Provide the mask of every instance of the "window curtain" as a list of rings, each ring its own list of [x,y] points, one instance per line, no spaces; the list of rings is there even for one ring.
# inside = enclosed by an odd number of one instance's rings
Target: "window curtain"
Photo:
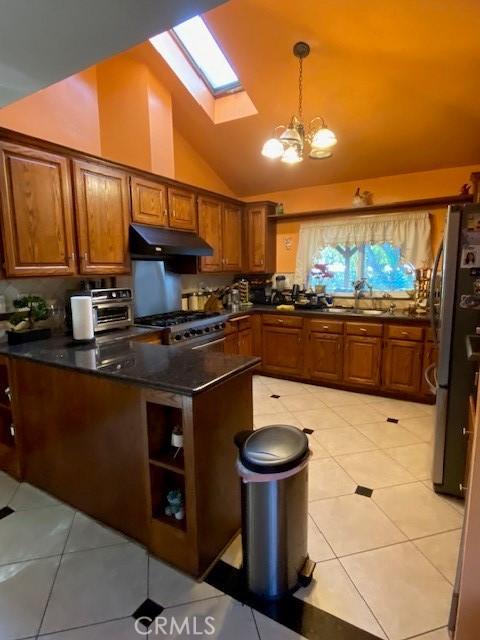
[[[346,220],[333,220],[302,224],[300,228],[296,265],[295,282],[300,283],[307,283],[315,254],[324,247],[341,245],[348,246],[354,246],[363,243],[389,243],[400,248],[402,260],[417,267],[430,266],[432,262],[430,216],[428,212],[413,212],[382,215],[364,216]]]

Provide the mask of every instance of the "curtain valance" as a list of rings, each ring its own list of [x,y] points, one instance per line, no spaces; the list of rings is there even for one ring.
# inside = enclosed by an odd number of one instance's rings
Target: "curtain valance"
[[[362,216],[341,220],[330,220],[302,224],[300,228],[296,267],[295,281],[299,283],[306,283],[312,266],[312,260],[318,251],[327,246],[355,246],[361,243],[389,243],[400,248],[402,260],[412,264],[416,267],[430,266],[432,260],[431,245],[431,234],[430,217],[428,212],[393,213],[391,214]]]

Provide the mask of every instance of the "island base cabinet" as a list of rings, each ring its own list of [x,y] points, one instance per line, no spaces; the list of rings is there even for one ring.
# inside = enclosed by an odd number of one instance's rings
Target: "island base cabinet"
[[[387,390],[398,391],[415,394],[420,393],[421,387],[421,375],[423,351],[423,344],[404,340],[387,340],[385,344],[383,358],[383,388]]]
[[[345,337],[344,358],[344,370],[343,381],[349,384],[372,388],[380,387],[380,367],[382,348],[382,342],[381,338],[375,337],[367,337],[348,335]]]

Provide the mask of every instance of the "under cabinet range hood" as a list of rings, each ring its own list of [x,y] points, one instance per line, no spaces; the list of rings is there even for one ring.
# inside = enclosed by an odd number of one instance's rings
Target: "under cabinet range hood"
[[[213,248],[195,233],[150,226],[139,224],[131,224],[129,238],[131,258],[135,260],[163,260],[168,261],[172,259],[177,259],[182,256],[188,257],[213,256]]]

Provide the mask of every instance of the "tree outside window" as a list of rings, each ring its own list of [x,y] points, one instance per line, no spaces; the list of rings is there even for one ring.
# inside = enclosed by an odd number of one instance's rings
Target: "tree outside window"
[[[384,292],[401,292],[413,289],[415,284],[415,269],[413,265],[402,262],[400,248],[388,243],[360,243],[355,246],[349,247],[338,245],[334,247],[324,247],[315,254],[312,261],[312,267],[316,264],[323,264],[327,266],[332,277],[324,281],[328,293],[353,293],[352,282],[359,278],[367,278],[369,283],[375,291]],[[311,273],[309,280],[309,286],[315,287],[316,279]]]

